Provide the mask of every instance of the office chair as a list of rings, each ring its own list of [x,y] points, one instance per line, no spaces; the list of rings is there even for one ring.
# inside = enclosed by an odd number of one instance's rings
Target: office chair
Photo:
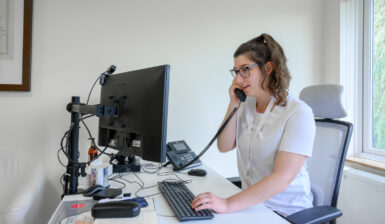
[[[316,131],[312,157],[306,161],[311,181],[311,190],[313,194],[313,203],[314,207],[297,212],[286,217],[287,220],[292,223],[300,223],[315,224],[328,222],[335,223],[335,219],[342,216],[342,212],[336,208],[341,179],[345,160],[353,128],[351,123],[333,119],[346,117],[346,113],[341,102],[341,95],[344,87],[337,85],[333,85],[325,84],[311,86],[304,88],[301,92],[299,98],[308,104],[312,109],[315,117]],[[240,188],[241,185],[239,177],[227,178]]]

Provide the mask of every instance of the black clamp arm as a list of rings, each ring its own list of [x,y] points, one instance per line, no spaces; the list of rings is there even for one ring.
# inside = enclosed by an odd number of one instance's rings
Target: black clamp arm
[[[70,112],[75,112],[81,114],[86,114],[95,115],[99,117],[107,115],[118,115],[118,108],[115,106],[104,106],[99,104],[95,105],[76,104],[70,103],[67,106],[67,111]],[[118,107],[120,106],[118,105],[117,105]]]

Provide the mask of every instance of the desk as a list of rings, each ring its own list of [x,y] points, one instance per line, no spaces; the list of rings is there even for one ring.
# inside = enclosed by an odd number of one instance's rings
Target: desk
[[[183,222],[190,224],[221,223],[221,224],[230,223],[235,223],[239,224],[244,223],[288,223],[288,222],[263,205],[257,205],[250,208],[231,213],[223,214],[218,214],[214,213],[214,218],[210,220],[193,221]],[[185,171],[175,173],[184,180],[192,179],[192,183],[185,184],[195,195],[209,191],[221,197],[228,197],[240,191],[241,190],[206,165],[200,167],[206,170],[208,174],[204,177],[199,177],[187,175]],[[179,222],[165,198],[160,194],[158,194],[153,197],[159,224],[179,223]],[[150,174],[143,172],[135,173],[144,183],[146,187],[156,185],[158,181],[161,181],[167,179],[176,179],[175,175],[162,176],[155,174]],[[125,182],[127,186],[123,190],[124,193],[130,192],[132,197],[135,197],[134,193],[139,189],[139,185]],[[158,187],[154,187],[138,192],[138,196],[142,196],[151,195],[159,192]],[[64,197],[63,201],[87,199],[81,195],[74,195]],[[124,178],[128,180],[138,181],[137,177],[132,173],[129,173]],[[168,172],[173,173],[171,167],[161,168],[160,173]],[[118,188],[122,184],[111,182],[111,186],[114,188]],[[57,213],[57,208],[56,210],[53,216]],[[174,216],[176,217],[166,217],[168,216]]]

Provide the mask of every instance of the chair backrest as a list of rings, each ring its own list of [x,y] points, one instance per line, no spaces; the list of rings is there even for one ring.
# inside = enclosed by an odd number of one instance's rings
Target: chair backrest
[[[352,132],[352,123],[336,120],[333,119],[346,117],[346,113],[341,102],[341,95],[343,90],[342,86],[336,85],[318,85],[305,88],[301,91],[299,98],[306,102],[313,109],[316,125],[316,134],[313,149],[312,158],[307,159],[307,165],[312,185],[312,192],[314,196],[314,206],[326,205],[336,207],[341,179],[345,160]]]

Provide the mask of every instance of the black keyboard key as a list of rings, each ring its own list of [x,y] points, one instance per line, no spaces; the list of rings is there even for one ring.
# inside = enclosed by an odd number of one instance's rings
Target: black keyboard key
[[[180,221],[197,220],[210,219],[214,217],[211,211],[206,209],[197,212],[191,208],[190,204],[195,197],[193,193],[187,188],[183,182],[170,182],[164,181],[158,183],[160,190],[177,216]]]

